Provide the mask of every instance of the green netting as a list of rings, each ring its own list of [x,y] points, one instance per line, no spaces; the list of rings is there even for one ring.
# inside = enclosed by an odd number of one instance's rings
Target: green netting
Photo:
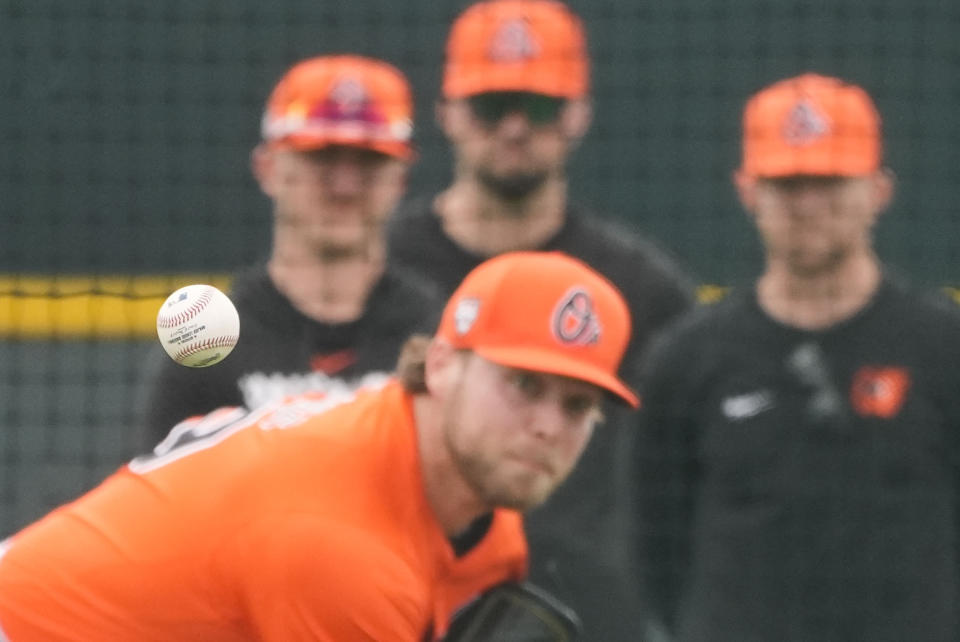
[[[225,273],[262,255],[268,246],[268,209],[249,174],[249,152],[257,140],[261,106],[274,81],[295,60],[316,54],[348,51],[385,58],[407,72],[416,90],[419,158],[410,186],[413,193],[434,190],[447,179],[450,156],[432,121],[446,28],[465,3],[421,0],[0,0],[0,272],[13,275]],[[748,280],[760,266],[754,234],[736,202],[729,178],[738,161],[739,113],[748,94],[775,80],[809,70],[841,76],[864,86],[874,96],[887,125],[887,161],[899,175],[899,194],[877,231],[881,254],[901,270],[926,285],[960,285],[955,208],[960,200],[960,4],[954,0],[578,0],[570,4],[585,18],[594,66],[595,123],[571,167],[574,197],[656,238],[704,283],[727,285]],[[9,341],[0,343],[0,536],[88,488],[134,453],[134,405],[140,393],[143,355],[152,345],[136,341]]]

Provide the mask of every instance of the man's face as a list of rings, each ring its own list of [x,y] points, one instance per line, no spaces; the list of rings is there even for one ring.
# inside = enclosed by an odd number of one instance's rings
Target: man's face
[[[570,473],[584,449],[600,416],[599,408],[603,395],[599,388],[578,380],[501,366],[472,353],[458,353],[459,369],[443,402],[443,427],[448,450],[460,473],[477,495],[489,505],[525,510],[543,502]]]
[[[459,171],[469,173],[498,196],[509,200],[522,198],[535,191],[551,176],[562,176],[571,148],[584,133],[589,117],[589,108],[583,100],[572,101],[560,98],[524,92],[490,92],[465,98],[448,100],[438,106],[439,121],[454,149]]]
[[[319,252],[333,255],[350,254],[367,249],[370,237],[382,235],[384,223],[402,196],[405,186],[408,165],[404,161],[370,150],[345,146],[331,146],[312,151],[301,151],[261,148],[256,153],[261,155],[257,174],[264,192],[273,199],[275,216],[279,225],[288,226],[302,239],[316,248]]]
[[[748,188],[748,196],[744,199],[754,216],[757,227],[765,246],[768,261],[781,263],[792,273],[802,276],[812,276],[832,270],[854,254],[869,250],[872,244],[871,229],[878,215],[887,204],[891,188],[888,176],[881,171],[873,175],[861,177],[792,176],[780,178],[756,179]]]

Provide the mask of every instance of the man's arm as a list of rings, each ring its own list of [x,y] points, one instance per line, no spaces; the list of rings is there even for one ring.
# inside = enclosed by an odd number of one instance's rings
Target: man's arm
[[[654,348],[644,379],[638,436],[635,441],[639,507],[638,542],[640,571],[645,595],[658,620],[672,630],[689,563],[693,505],[697,473],[694,413],[690,406],[696,401],[687,397],[691,387],[685,380],[687,364],[670,347],[670,339]]]

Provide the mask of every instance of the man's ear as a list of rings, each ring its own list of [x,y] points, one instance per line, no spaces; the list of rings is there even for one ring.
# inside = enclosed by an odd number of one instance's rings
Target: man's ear
[[[593,111],[591,102],[588,97],[570,100],[564,107],[561,116],[561,127],[565,136],[569,139],[578,141],[585,136],[592,122]]]
[[[273,198],[273,184],[275,173],[275,166],[276,162],[274,150],[264,143],[260,143],[252,150],[250,158],[251,171],[264,194]]]
[[[879,170],[874,178],[874,184],[878,213],[887,209],[892,202],[895,192],[896,177],[893,171],[885,167]]]
[[[451,104],[446,98],[439,98],[434,104],[434,117],[436,125],[447,138],[450,138],[450,116]]]
[[[427,348],[425,359],[424,382],[429,393],[434,396],[442,397],[449,388],[452,382],[457,379],[462,362],[457,351],[446,339],[439,337],[434,337]]]
[[[736,170],[733,175],[733,182],[737,192],[740,201],[743,207],[751,216],[755,210],[756,198],[756,178],[745,174],[740,170]]]

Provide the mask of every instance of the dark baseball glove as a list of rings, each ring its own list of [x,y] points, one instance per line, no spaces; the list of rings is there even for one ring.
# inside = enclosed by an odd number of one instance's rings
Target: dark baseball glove
[[[455,615],[447,635],[443,638],[443,642],[575,642],[580,636],[581,624],[575,612],[544,590],[529,583],[505,583],[488,590]]]

